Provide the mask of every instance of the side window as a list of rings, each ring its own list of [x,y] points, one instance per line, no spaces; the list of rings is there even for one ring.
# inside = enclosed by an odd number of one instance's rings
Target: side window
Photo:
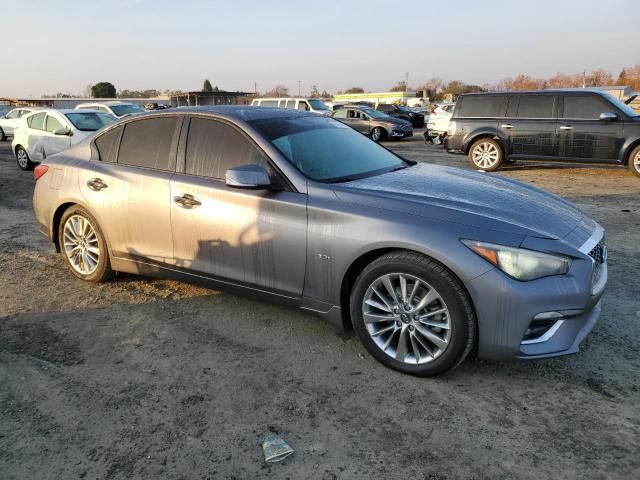
[[[566,96],[564,99],[564,110],[563,117],[569,119],[599,119],[600,114],[604,112],[608,112],[612,110],[611,106],[596,96]]]
[[[508,100],[507,110],[506,117],[516,117],[518,109],[519,100],[519,96],[510,96]]]
[[[6,116],[7,119],[15,119],[20,118],[21,115],[20,114],[21,110],[11,110]]]
[[[298,105],[296,109],[309,111],[310,109],[310,108],[307,102],[302,100],[298,102]]]
[[[555,97],[550,95],[522,95],[520,98],[517,114],[517,118],[554,118],[554,109]]]
[[[52,133],[61,128],[64,128],[63,124],[56,118],[55,117],[51,115],[47,115],[46,117],[46,121],[45,126],[46,131]]]
[[[110,131],[107,133],[100,136],[94,141],[99,154],[100,160],[105,162],[114,163],[116,158],[122,127]]]
[[[334,118],[347,118],[348,112],[350,112],[350,110],[344,109],[338,109],[340,110],[336,110],[333,115]]]
[[[278,105],[278,100],[262,100],[260,104],[261,107],[277,107]]]
[[[186,147],[185,173],[200,176],[223,180],[226,172],[230,168],[250,164],[259,165],[269,170],[269,162],[267,157],[246,137],[233,127],[218,121],[199,118],[191,118]]]
[[[288,100],[287,103],[286,108],[291,109],[295,109],[296,107],[296,100]]]
[[[501,95],[472,95],[463,97],[459,102],[457,117],[479,117],[492,118],[504,116],[506,105],[506,97]]]
[[[46,112],[42,112],[31,116],[27,118],[28,125],[30,128],[40,130],[44,130],[44,125]]]
[[[175,169],[176,151],[172,148],[175,144],[174,140],[179,133],[176,128],[179,117],[168,117],[164,118],[154,118],[130,122],[125,125],[118,155],[118,164],[172,171]]]

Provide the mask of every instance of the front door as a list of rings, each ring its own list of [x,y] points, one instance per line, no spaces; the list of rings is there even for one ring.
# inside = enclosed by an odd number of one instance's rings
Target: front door
[[[600,114],[605,113],[614,113],[612,106],[596,95],[568,95],[563,98],[562,118],[558,121],[558,130],[559,152],[560,157],[570,159],[579,159],[583,161],[615,161],[623,139],[622,137],[623,123],[616,120],[600,120]]]
[[[556,97],[552,95],[526,95],[515,95],[510,98],[506,117],[498,121],[498,129],[507,139],[509,156],[527,158],[541,157],[546,158],[558,158],[558,144],[556,130]]]
[[[54,132],[61,130],[65,130],[70,133],[70,126],[67,121],[63,118],[61,114],[50,112],[46,115],[45,128],[42,141],[45,158],[52,155],[59,153],[69,148],[71,144],[71,138],[69,134],[56,135]]]
[[[256,287],[290,296],[301,297],[306,263],[307,194],[288,191],[247,190],[226,187],[224,180],[226,169],[247,164],[261,165],[277,175],[270,167],[268,158],[250,139],[233,126],[219,121],[194,117],[190,122],[183,173],[177,173],[171,182],[171,218],[176,266],[242,285]]]

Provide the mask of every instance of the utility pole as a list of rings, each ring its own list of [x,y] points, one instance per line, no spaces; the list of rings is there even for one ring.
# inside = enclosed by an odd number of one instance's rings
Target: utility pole
[[[586,88],[586,70],[587,69],[583,70],[583,83],[582,88]]]
[[[257,82],[254,81],[254,93],[257,94]]]

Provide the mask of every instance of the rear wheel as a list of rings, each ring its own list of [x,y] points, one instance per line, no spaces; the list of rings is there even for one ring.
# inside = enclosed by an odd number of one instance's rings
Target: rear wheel
[[[640,146],[637,146],[631,153],[629,159],[628,166],[631,171],[635,176],[640,177]]]
[[[19,168],[26,171],[34,169],[34,163],[30,159],[26,151],[23,147],[19,146],[16,149],[16,158]]]
[[[475,316],[466,292],[457,278],[440,264],[424,256],[411,252],[396,251],[383,256],[371,263],[360,275],[356,281],[350,300],[350,312],[354,329],[365,347],[372,356],[388,367],[407,373],[420,376],[433,376],[455,367],[461,363],[471,350],[475,342],[476,332]]]
[[[73,274],[79,278],[87,281],[98,282],[106,280],[112,277],[114,273],[111,269],[106,241],[96,221],[83,207],[73,206],[66,210],[60,222],[59,235],[59,243],[61,252]]]
[[[482,138],[473,143],[469,151],[468,156],[470,162],[473,167],[480,170],[489,171],[495,171],[500,167],[503,161],[503,155],[502,150],[497,141],[487,138]]]
[[[373,141],[378,142],[382,141],[384,139],[385,135],[385,134],[384,130],[380,127],[376,127],[372,130],[371,135],[371,137]]]

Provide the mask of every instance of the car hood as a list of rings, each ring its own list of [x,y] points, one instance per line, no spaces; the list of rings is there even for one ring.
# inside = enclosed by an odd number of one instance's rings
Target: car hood
[[[412,126],[411,122],[408,121],[403,119],[391,117],[387,117],[389,118],[379,119],[372,119],[375,121],[385,122],[386,123],[398,126]]]
[[[424,164],[417,165],[389,173],[336,185],[335,192],[342,200],[383,209],[448,221],[516,234],[558,239],[565,237],[579,224],[584,216],[581,211],[568,202],[552,194],[520,182],[490,174],[474,172],[455,168]]]

